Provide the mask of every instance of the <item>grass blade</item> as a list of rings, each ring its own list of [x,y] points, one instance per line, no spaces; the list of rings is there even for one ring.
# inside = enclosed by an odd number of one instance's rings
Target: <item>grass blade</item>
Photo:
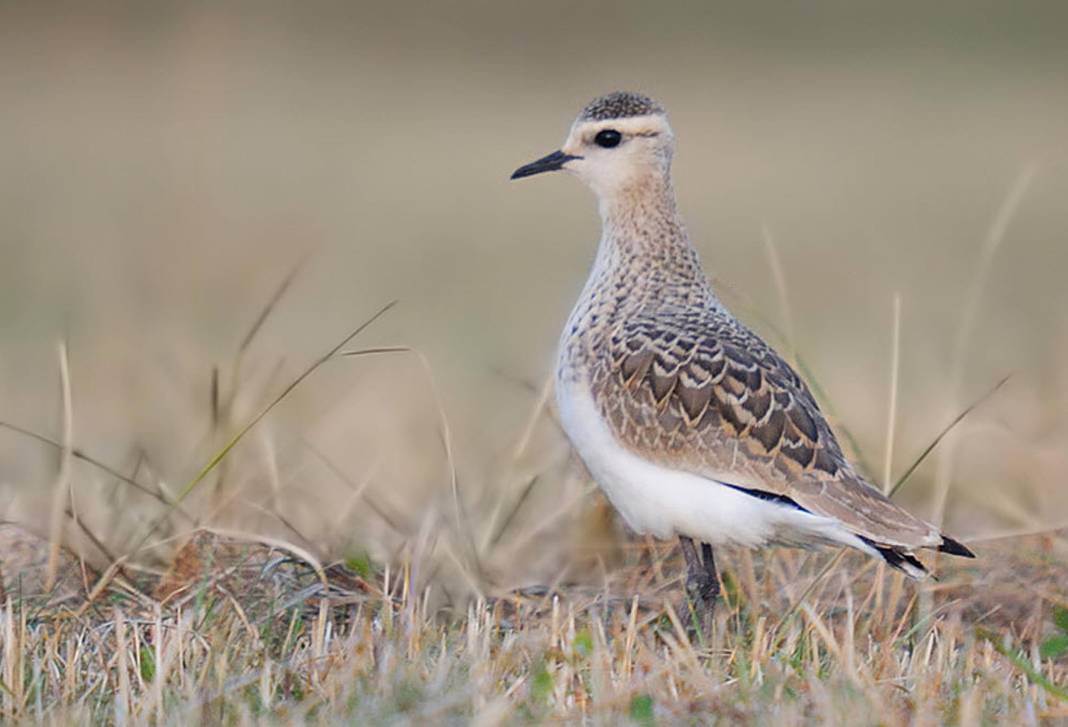
[[[895,292],[893,299],[893,318],[891,356],[891,372],[886,435],[885,453],[883,475],[881,482],[884,492],[891,486],[892,468],[896,424],[899,381],[900,355],[901,305],[901,296],[899,292]]]
[[[304,255],[294,266],[281,282],[273,294],[261,310],[239,345],[238,356],[242,356],[252,343],[275,308],[287,291],[308,260],[308,256]]]
[[[993,388],[977,399],[965,409],[946,426],[924,450],[896,482],[888,493],[888,497],[893,497],[907,481],[928,456],[938,445],[969,413],[996,393],[1012,376],[1010,373],[997,382]]]
[[[70,490],[71,480],[73,421],[68,351],[65,342],[61,341],[58,346],[60,380],[62,403],[63,420],[59,468],[53,488],[49,532],[49,550],[46,569],[45,590],[50,592],[55,586],[59,562],[65,501]]]
[[[384,306],[314,362],[284,388],[282,392],[267,404],[231,437],[222,448],[215,453],[200,470],[178,493],[175,498],[175,504],[182,502],[226,457],[239,442],[272,410],[322,365],[334,357],[348,343],[398,303],[395,299]],[[173,505],[153,521],[133,550],[140,550],[151,535],[170,514]]]

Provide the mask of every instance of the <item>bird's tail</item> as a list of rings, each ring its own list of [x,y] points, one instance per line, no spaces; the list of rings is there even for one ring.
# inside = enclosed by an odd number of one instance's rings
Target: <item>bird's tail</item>
[[[924,579],[930,575],[926,567],[911,553],[901,547],[882,545],[867,538],[861,539],[879,554],[887,564],[914,579],[920,580]],[[974,558],[974,553],[958,541],[943,534],[942,543],[935,547],[936,550],[961,557]]]
[[[925,566],[912,554],[898,547],[878,545],[872,541],[865,539],[870,546],[875,549],[888,565],[904,573],[911,578],[921,580],[928,577],[929,573]]]
[[[973,558],[977,556],[968,548],[958,541],[943,534],[942,537],[942,542],[935,550],[962,557]]]

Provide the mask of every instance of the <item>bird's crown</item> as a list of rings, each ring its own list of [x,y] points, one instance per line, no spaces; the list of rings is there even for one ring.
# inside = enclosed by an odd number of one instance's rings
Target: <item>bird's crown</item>
[[[590,102],[579,115],[579,121],[599,121],[628,118],[653,114],[664,114],[664,109],[660,104],[647,96],[633,92],[617,91],[597,98]]]

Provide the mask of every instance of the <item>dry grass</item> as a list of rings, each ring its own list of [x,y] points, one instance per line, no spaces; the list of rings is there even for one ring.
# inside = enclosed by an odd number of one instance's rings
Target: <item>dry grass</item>
[[[219,448],[176,495],[159,485],[155,516],[141,519],[132,535],[96,534],[79,515],[71,489],[62,488],[54,507],[104,555],[87,560],[13,523],[0,526],[3,580],[0,626],[0,712],[5,722],[44,721],[58,724],[443,723],[505,724],[519,722],[962,724],[1068,719],[1068,659],[1055,649],[1039,653],[1056,633],[1054,613],[1068,606],[1068,543],[1062,530],[979,542],[979,561],[938,558],[939,581],[915,585],[861,555],[781,551],[724,554],[724,601],[707,633],[687,631],[679,618],[681,565],[672,545],[627,537],[615,526],[609,506],[584,481],[548,467],[514,490],[489,498],[463,497],[451,461],[446,416],[435,401],[449,462],[440,499],[428,503],[419,526],[402,523],[368,498],[366,482],[352,483],[348,501],[311,538],[289,521],[272,451],[264,468],[270,487],[247,490],[228,457],[244,436],[218,436]],[[352,509],[367,509],[393,524],[392,546],[378,559],[353,549],[340,561],[334,530],[347,528]],[[260,513],[288,538],[195,525],[236,501]],[[543,390],[510,456],[524,462],[546,410]],[[529,513],[532,494],[541,481],[571,483],[571,493]],[[253,423],[316,369],[316,363],[251,412]],[[152,490],[134,469],[125,501]],[[210,485],[215,489],[195,510],[182,498]],[[219,427],[248,433],[252,426],[218,416]],[[68,444],[66,457],[101,465]],[[104,543],[126,540],[118,558]],[[543,584],[514,585],[547,573]]]
[[[435,393],[433,404],[448,466],[441,498],[430,502],[418,527],[400,524],[367,498],[366,483],[354,484],[346,506],[310,538],[288,520],[273,449],[262,466],[270,486],[243,487],[230,454],[272,409],[328,360],[357,354],[409,354],[403,347],[342,351],[364,324],[273,394],[265,390],[245,421],[220,399],[218,377],[211,382],[215,450],[186,485],[173,494],[157,482],[157,511],[129,534],[118,558],[79,516],[64,473],[51,506],[105,555],[91,564],[50,537],[40,537],[13,523],[0,527],[4,603],[0,619],[0,713],[6,722],[153,724],[222,723],[511,723],[518,722],[970,724],[1068,719],[1068,649],[1041,651],[1057,632],[1055,613],[1068,607],[1068,541],[1057,531],[1004,538],[981,545],[979,562],[939,558],[940,581],[916,585],[858,554],[728,553],[724,559],[724,601],[707,631],[689,631],[682,625],[678,558],[672,545],[634,539],[618,531],[607,503],[570,469],[541,471],[514,492],[464,503],[452,457],[447,418]],[[331,562],[332,529],[345,528],[349,512],[362,504],[391,524],[394,546],[378,562],[362,551]],[[258,511],[290,534],[284,538],[188,524],[215,520],[233,502]],[[510,456],[516,472],[547,417],[544,386]],[[538,482],[555,478],[572,483],[570,496],[522,515]],[[69,433],[58,446],[69,469],[72,456],[99,468],[102,464],[72,447]],[[186,500],[212,484],[214,491],[191,514]],[[134,494],[152,491],[137,475],[120,478]],[[940,441],[947,427],[897,482],[898,488]],[[545,584],[514,586],[538,572],[552,574]],[[63,419],[68,433],[74,417],[68,404]],[[62,389],[69,379],[61,354]]]
[[[942,581],[917,588],[862,557],[846,556],[801,600],[819,566],[819,559],[784,550],[756,560],[744,554],[729,560],[725,600],[709,633],[686,633],[674,612],[680,565],[669,547],[629,542],[622,565],[597,588],[575,584],[526,588],[436,609],[435,584],[411,580],[422,564],[403,556],[391,567],[356,559],[319,569],[287,548],[201,530],[181,547],[164,575],[124,567],[104,574],[77,597],[50,604],[47,595],[9,592],[2,616],[2,714],[6,722],[189,724],[289,721],[300,723],[502,723],[556,721],[675,723],[1023,724],[1068,718],[1068,660],[1040,659],[1037,646],[1051,633],[1051,608],[1068,605],[1065,540],[1055,533],[982,547],[980,564],[940,561]]]
[[[621,534],[606,503],[559,457],[524,480],[537,430],[549,425],[544,388],[509,454],[514,487],[488,493],[463,493],[453,460],[448,421],[431,380],[428,385],[444,459],[439,496],[399,518],[371,499],[365,482],[348,482],[349,492],[336,513],[319,512],[314,535],[293,522],[275,452],[265,439],[259,464],[235,456],[239,444],[257,438],[255,425],[324,363],[362,353],[344,350],[353,333],[286,383],[272,378],[243,416],[231,403],[241,396],[212,379],[210,448],[186,486],[174,489],[138,471],[125,476],[72,446],[69,433],[53,444],[64,456],[117,476],[127,492],[108,505],[114,510],[154,492],[153,508],[123,533],[93,532],[63,473],[52,504],[68,535],[79,533],[99,551],[91,562],[12,523],[0,528],[4,600],[0,615],[0,714],[6,722],[45,721],[59,724],[442,723],[502,724],[520,722],[959,724],[1023,723],[1068,718],[1068,649],[1042,649],[1057,632],[1055,613],[1068,607],[1068,542],[1060,530],[979,542],[979,561],[936,558],[941,580],[915,585],[861,555],[780,551],[724,554],[724,601],[708,631],[692,632],[682,627],[678,560],[673,547]],[[392,528],[372,557],[341,538],[355,509],[369,512]],[[274,524],[244,532],[196,523],[228,522],[223,513],[237,506]],[[532,491],[554,482],[549,501],[532,508]],[[409,356],[410,348],[363,349],[364,354]],[[948,430],[944,430],[896,483],[899,487]],[[63,429],[70,431],[76,414],[66,406]],[[432,374],[425,358],[415,352],[421,375]]]

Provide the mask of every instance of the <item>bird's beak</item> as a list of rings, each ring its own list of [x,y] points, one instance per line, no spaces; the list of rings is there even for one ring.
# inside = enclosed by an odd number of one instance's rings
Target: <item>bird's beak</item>
[[[513,172],[510,178],[513,180],[531,176],[545,172],[561,170],[567,162],[581,158],[581,157],[564,153],[563,151],[558,150],[535,161],[520,167]]]

